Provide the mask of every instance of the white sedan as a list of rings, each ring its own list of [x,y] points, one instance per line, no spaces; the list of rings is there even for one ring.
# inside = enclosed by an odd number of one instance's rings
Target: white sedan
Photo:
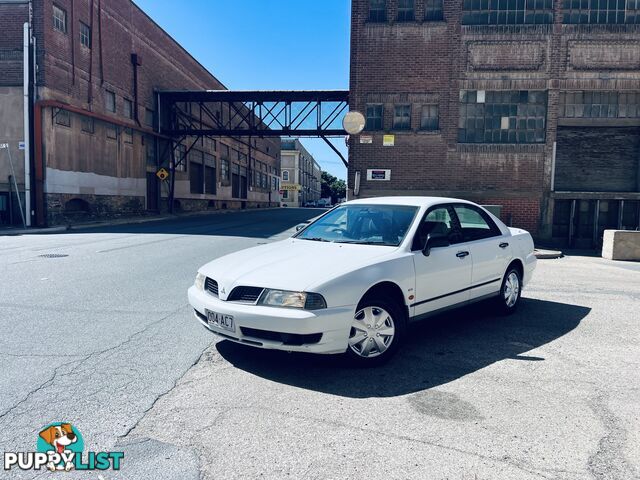
[[[344,203],[304,226],[290,239],[248,249],[219,258],[201,267],[187,296],[197,319],[212,332],[232,341],[260,348],[328,354],[344,353],[357,363],[372,365],[385,361],[400,347],[410,321],[422,319],[447,309],[490,298],[501,313],[510,313],[516,309],[523,288],[531,278],[536,262],[532,237],[524,230],[508,227],[484,208],[464,200],[430,197],[391,197],[359,200]]]

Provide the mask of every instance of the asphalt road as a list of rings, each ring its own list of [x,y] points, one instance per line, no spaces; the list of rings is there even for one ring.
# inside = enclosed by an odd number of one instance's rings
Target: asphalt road
[[[336,358],[262,351],[224,341],[219,342],[194,321],[185,294],[199,265],[226,253],[288,236],[296,224],[319,211],[285,209],[182,218],[178,220],[92,229],[67,234],[0,237],[0,329],[0,451],[33,451],[40,427],[55,421],[69,421],[82,432],[89,450],[124,450],[125,456],[122,472],[101,472],[103,479],[361,478],[480,479],[640,479],[640,265],[578,256],[541,262],[519,310],[513,317],[496,317],[482,304],[414,326],[409,344],[386,367],[370,370],[345,368]],[[99,478],[97,473],[39,474],[13,471],[0,473],[0,478]]]

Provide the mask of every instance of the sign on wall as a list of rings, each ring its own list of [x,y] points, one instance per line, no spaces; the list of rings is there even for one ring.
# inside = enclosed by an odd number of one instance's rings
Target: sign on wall
[[[383,146],[389,147],[390,146],[394,146],[395,144],[395,135],[384,135],[383,138]]]
[[[164,181],[169,177],[169,173],[165,168],[161,168],[160,170],[156,172],[156,176],[162,181]]]
[[[363,144],[372,144],[373,142],[373,137],[369,135],[361,135],[360,138],[360,143]]]
[[[391,169],[367,169],[367,181],[390,181],[391,177]]]
[[[300,191],[301,189],[301,185],[297,184],[282,184],[280,188],[281,188],[282,191]]]

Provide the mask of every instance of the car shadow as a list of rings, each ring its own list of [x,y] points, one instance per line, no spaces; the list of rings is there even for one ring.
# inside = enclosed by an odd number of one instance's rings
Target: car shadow
[[[496,316],[488,303],[481,303],[443,314],[410,326],[408,341],[392,360],[384,366],[368,369],[347,367],[341,356],[330,356],[263,350],[227,341],[217,343],[217,349],[222,356],[236,367],[263,378],[298,387],[341,396],[358,398],[399,396],[432,388],[455,380],[499,361],[510,359],[520,361],[545,361],[542,357],[524,354],[572,331],[591,310],[587,307],[541,300],[523,298],[518,311],[509,317]]]

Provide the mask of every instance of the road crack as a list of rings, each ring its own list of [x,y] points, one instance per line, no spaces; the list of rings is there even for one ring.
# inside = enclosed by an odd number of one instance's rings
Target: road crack
[[[73,360],[62,364],[55,368],[53,373],[47,380],[28,392],[25,396],[8,409],[0,414],[0,422],[7,418],[22,405],[29,401],[34,395],[48,388],[54,384],[57,379],[71,375],[78,371],[84,364],[94,358],[117,350],[130,343],[137,337],[145,333],[155,326],[171,317],[183,309],[188,304],[184,304],[161,318],[150,323],[142,329],[130,335],[121,342],[111,347],[81,356],[79,360]],[[75,365],[68,372],[60,373],[62,369],[71,365]]]
[[[597,480],[606,479],[623,479],[638,478],[638,472],[627,460],[624,453],[624,449],[627,439],[627,432],[619,418],[611,410],[608,405],[608,396],[602,392],[598,392],[588,404],[604,428],[605,432],[598,443],[597,449],[589,458],[587,464],[589,473]]]

